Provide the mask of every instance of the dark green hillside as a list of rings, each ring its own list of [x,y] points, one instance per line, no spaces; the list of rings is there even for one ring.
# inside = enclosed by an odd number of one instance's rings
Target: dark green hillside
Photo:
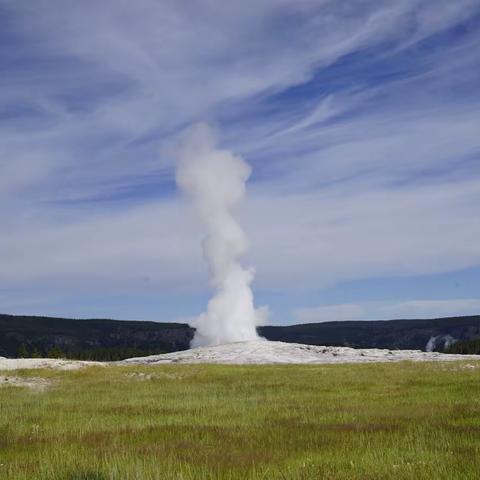
[[[75,320],[71,319],[43,317],[0,315],[0,356],[17,356],[19,349],[26,349],[29,355],[37,352],[41,356],[45,356],[56,349],[70,356],[77,358],[106,359],[117,359],[123,357],[175,351],[188,348],[194,331],[184,324],[135,321],[120,321],[104,319]]]
[[[77,320],[58,318],[23,316],[0,315],[0,356],[12,357],[23,356],[64,356],[83,359],[110,360],[187,349],[195,331],[187,325],[178,323],[164,323],[137,321],[121,321],[101,319]],[[304,324],[285,326],[268,326],[259,328],[259,334],[270,340],[319,345],[336,345],[363,348],[414,349],[424,350],[429,342],[435,350],[440,350],[453,341],[467,341],[480,337],[480,316],[470,316],[423,320],[403,320],[381,321],[335,322]]]
[[[267,339],[299,343],[323,345],[343,345],[358,348],[420,349],[424,350],[430,339],[434,338],[435,350],[442,350],[446,339],[450,337],[456,340],[469,340],[480,336],[480,315],[474,316],[454,317],[434,319],[410,320],[330,322],[323,323],[301,324],[284,327],[276,327],[272,326],[262,327],[261,332]]]

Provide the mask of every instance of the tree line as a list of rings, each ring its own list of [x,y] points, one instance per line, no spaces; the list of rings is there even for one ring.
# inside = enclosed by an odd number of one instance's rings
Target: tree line
[[[480,354],[480,338],[470,340],[458,341],[453,344],[446,349],[445,348],[445,353],[454,354],[472,354],[476,355]]]
[[[141,349],[133,347],[104,347],[90,348],[72,351],[65,351],[58,346],[54,346],[44,350],[35,347],[30,347],[23,343],[17,348],[17,358],[50,358],[80,360],[103,361],[117,361],[133,357],[138,357],[158,354],[167,352],[158,349],[154,350],[150,349]]]
[[[47,349],[40,349],[34,345],[30,347],[23,343],[18,346],[17,355],[18,358],[51,358],[81,360],[104,361],[118,361],[128,358],[167,353],[165,350],[157,349],[141,349],[134,347],[125,347],[121,346],[113,347],[103,347],[89,348],[71,351],[63,351],[59,346],[54,346]],[[480,338],[470,340],[458,341],[446,348],[443,353],[454,354],[469,354],[480,355]]]

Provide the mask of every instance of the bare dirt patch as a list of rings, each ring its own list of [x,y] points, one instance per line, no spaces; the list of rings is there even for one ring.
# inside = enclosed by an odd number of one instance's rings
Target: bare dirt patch
[[[75,370],[87,366],[100,365],[104,365],[106,364],[101,362],[55,359],[43,358],[45,359],[23,358],[15,359],[0,357],[0,371],[7,371],[25,369],[49,368],[61,370]]]
[[[44,391],[52,385],[52,382],[48,380],[43,378],[34,377],[30,377],[4,376],[0,375],[0,387],[6,387],[10,386],[19,387],[24,387],[29,388],[36,391]]]

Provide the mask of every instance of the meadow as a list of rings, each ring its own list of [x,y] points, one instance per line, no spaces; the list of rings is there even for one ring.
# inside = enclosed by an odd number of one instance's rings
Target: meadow
[[[45,390],[3,385],[0,389],[0,478],[20,480],[196,479],[478,479],[480,470],[480,362],[465,362],[295,366],[239,366],[187,365],[90,367],[76,371],[37,370],[8,372],[2,374],[26,378],[41,378],[50,385]]]

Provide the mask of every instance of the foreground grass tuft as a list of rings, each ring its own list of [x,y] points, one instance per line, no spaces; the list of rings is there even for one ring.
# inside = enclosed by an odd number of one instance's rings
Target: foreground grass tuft
[[[0,387],[0,478],[17,480],[212,479],[477,479],[480,468],[480,363],[426,363],[311,366],[227,366],[189,365],[93,367],[71,372],[37,370],[14,372],[17,377],[42,377],[52,386],[42,392],[16,386]]]

